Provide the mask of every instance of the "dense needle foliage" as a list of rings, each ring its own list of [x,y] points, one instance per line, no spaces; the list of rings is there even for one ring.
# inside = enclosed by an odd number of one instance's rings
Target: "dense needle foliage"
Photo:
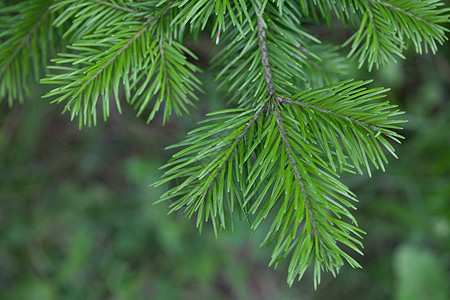
[[[275,0],[130,1],[76,0],[48,1],[0,1],[0,99],[7,98],[10,104],[28,97],[35,83],[43,76],[40,83],[51,84],[53,89],[44,96],[65,106],[63,110],[79,121],[80,127],[95,125],[99,113],[106,121],[113,105],[120,111],[125,100],[150,122],[161,111],[164,122],[174,113],[180,115],[194,105],[201,88],[197,73],[201,71],[192,61],[197,57],[186,47],[206,31],[217,46],[217,53],[212,61],[219,86],[231,109],[210,113],[198,128],[190,132],[185,140],[173,146],[180,149],[165,166],[165,175],[156,185],[170,183],[171,188],[162,196],[161,201],[171,201],[171,211],[183,210],[188,218],[195,216],[199,228],[210,221],[216,233],[232,225],[234,212],[257,231],[263,221],[270,224],[263,243],[273,246],[271,265],[288,258],[288,284],[301,277],[310,266],[314,269],[315,286],[319,283],[322,270],[337,273],[346,260],[352,267],[360,267],[351,252],[362,253],[362,232],[351,212],[355,207],[356,196],[338,179],[341,172],[370,173],[372,168],[384,170],[388,153],[395,155],[391,142],[398,142],[403,138],[398,132],[401,112],[384,98],[388,89],[369,87],[370,81],[348,81],[349,60],[342,57],[338,46],[325,43],[307,31],[316,24],[326,23],[332,31],[334,26],[346,26],[354,32],[342,45],[349,45],[347,58],[352,58],[371,69],[403,57],[409,45],[418,53],[434,52],[446,39],[444,25],[449,21],[449,10],[436,0],[416,1],[380,0],[358,1]]]

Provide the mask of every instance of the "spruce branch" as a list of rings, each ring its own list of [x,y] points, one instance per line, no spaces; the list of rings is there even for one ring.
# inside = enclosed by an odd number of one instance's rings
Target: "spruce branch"
[[[296,277],[301,278],[309,266],[314,267],[314,285],[319,284],[321,271],[326,270],[336,274],[345,261],[354,267],[360,267],[358,263],[341,248],[348,247],[361,255],[361,231],[349,210],[356,208],[351,202],[357,199],[347,187],[338,181],[338,172],[357,170],[362,173],[362,165],[370,173],[369,161],[377,168],[387,162],[382,147],[394,151],[385,138],[396,140],[402,137],[394,131],[401,120],[388,120],[400,113],[387,103],[377,103],[386,89],[365,89],[366,82],[356,82],[346,81],[316,89],[294,94],[294,89],[285,83],[285,78],[294,78],[294,73],[278,62],[289,63],[291,58],[278,48],[292,49],[312,56],[297,45],[301,42],[289,34],[283,47],[267,29],[270,23],[270,29],[286,32],[271,16],[280,13],[268,3],[264,7],[260,1],[249,14],[254,18],[252,26],[243,27],[246,39],[240,38],[239,30],[224,32],[225,47],[216,59],[219,63],[225,63],[225,69],[221,73],[224,85],[236,86],[236,82],[242,82],[246,88],[241,92],[231,88],[240,97],[250,99],[242,102],[243,108],[210,115],[215,117],[206,119],[209,124],[191,132],[186,140],[176,146],[185,148],[176,153],[166,166],[167,170],[158,185],[177,180],[178,184],[162,196],[161,201],[173,200],[170,212],[184,208],[188,219],[197,213],[197,226],[202,228],[202,223],[211,219],[216,235],[219,228],[225,228],[226,221],[236,205],[241,216],[250,223],[252,230],[258,230],[265,219],[271,219],[270,228],[262,244],[274,244],[270,266],[290,256],[288,283],[292,284]],[[250,56],[242,66],[240,59],[247,56],[247,50]],[[228,53],[240,53],[228,61]],[[249,110],[249,103],[256,103],[256,108]],[[231,36],[234,43],[226,43]],[[281,73],[287,69],[287,75]]]
[[[50,10],[48,9],[43,11],[42,15],[38,18],[36,19],[36,23],[31,26],[25,34],[19,41],[19,43],[14,50],[8,57],[8,61],[7,59],[3,64],[0,70],[1,73],[4,73],[5,71],[23,49],[32,39],[33,36],[40,27],[46,20],[50,12]]]
[[[372,0],[382,5],[383,6],[387,7],[407,16],[413,20],[415,20],[418,22],[426,24],[429,27],[433,28],[436,32],[443,33],[441,28],[440,28],[431,22],[421,17],[417,14],[410,12],[405,9],[395,5],[394,3],[396,3],[394,0],[392,4],[386,1],[378,0]],[[372,7],[371,1],[368,0],[366,1],[370,8],[371,5]],[[400,6],[400,1],[397,1],[397,2]],[[439,1],[433,1],[436,3]]]
[[[450,8],[437,9],[445,4],[437,0],[425,1],[412,6],[410,1],[398,0],[388,2],[380,0],[375,0],[378,4],[387,8],[385,13],[391,12],[392,17],[397,21],[393,23],[398,31],[414,44],[416,52],[420,54],[425,53],[430,49],[433,54],[437,52],[437,43],[442,45],[447,38],[445,34],[449,30],[440,24],[448,23],[450,16]],[[415,28],[420,30],[412,30],[408,28]]]
[[[42,75],[51,56],[55,54],[57,48],[62,46],[62,42],[59,38],[59,30],[53,28],[51,25],[54,15],[50,8],[53,1],[47,1],[27,0],[12,6],[8,6],[0,9],[0,99],[8,97],[8,103],[11,107],[15,99],[22,103],[24,98],[29,96],[36,85],[36,83]]]
[[[292,148],[286,136],[286,131],[282,122],[281,116],[278,110],[278,103],[275,102],[275,107],[274,109],[279,132],[281,136],[289,162],[290,166],[293,171],[294,177],[297,183],[300,187],[301,193],[306,205],[306,209],[312,223],[313,231],[315,233],[315,220],[310,209],[310,204],[299,172],[292,154],[293,153]],[[257,21],[258,27],[258,34],[261,57],[261,59],[265,72],[265,77],[269,98],[268,102],[277,101],[285,103],[286,101],[280,97],[277,97],[272,82],[272,75],[270,69],[270,64],[267,52],[266,36],[265,27],[263,21],[263,15],[259,7],[259,16]],[[300,46],[300,50],[304,51]]]
[[[176,31],[161,31],[167,27],[166,15],[170,13],[168,7],[161,7],[153,11],[153,15],[149,17],[147,12],[119,6],[114,1],[108,6],[105,1],[87,1],[79,7],[75,3],[65,2],[73,7],[65,18],[75,16],[74,24],[84,24],[79,28],[71,27],[68,32],[74,31],[80,38],[68,47],[73,53],[66,53],[61,57],[53,61],[57,64],[50,67],[55,73],[42,80],[43,83],[60,85],[45,96],[57,98],[52,101],[57,103],[66,102],[65,110],[70,112],[72,119],[78,116],[80,125],[95,125],[97,120],[97,101],[101,99],[104,120],[110,115],[110,101],[113,95],[117,108],[121,113],[120,88],[123,88],[127,101],[134,105],[140,115],[149,109],[150,103],[155,102],[147,118],[148,123],[152,120],[160,108],[164,103],[164,122],[174,112],[178,115],[187,110],[186,104],[193,105],[191,99],[196,99],[195,90],[199,90],[200,81],[193,74],[199,69],[188,62],[185,53],[195,58],[191,52],[175,39]],[[103,18],[107,16],[116,21],[106,26],[84,28],[87,18],[91,22],[97,18]],[[76,13],[76,9],[82,9],[83,14]],[[96,14],[100,9],[101,15]],[[57,71],[64,71],[60,75]]]
[[[251,142],[244,138],[255,125],[262,112],[262,107],[254,109],[233,109],[211,113],[206,121],[211,124],[199,128],[189,133],[185,141],[171,147],[187,147],[173,156],[172,160],[165,166],[166,170],[164,178],[155,184],[157,186],[176,179],[183,179],[182,183],[166,192],[159,201],[166,201],[176,197],[177,201],[171,205],[172,211],[185,207],[186,216],[190,218],[197,211],[197,226],[201,231],[203,223],[211,219],[216,235],[220,229],[225,229],[227,221],[232,221],[230,215],[233,211],[237,201],[239,206],[243,206],[240,183],[245,184],[245,180],[240,179],[239,172],[243,172],[242,166],[246,163],[241,151],[249,147]]]
[[[144,26],[140,29],[125,42],[123,46],[119,47],[117,51],[101,65],[101,67],[96,70],[79,88],[71,91],[67,96],[69,97],[74,94],[78,94],[87,87],[90,83],[98,78],[101,73],[120,57],[122,53],[130,47],[136,40],[142,36],[148,27]],[[77,44],[74,45],[77,46]],[[97,2],[99,1],[94,1]]]
[[[406,49],[409,42],[413,43],[417,53],[421,54],[430,50],[434,54],[437,50],[437,45],[442,44],[447,38],[444,33],[449,31],[442,24],[448,23],[450,17],[449,8],[440,8],[444,4],[438,0],[415,1],[395,0],[386,1],[382,0],[371,0],[364,3],[364,13],[358,31],[343,45],[352,44],[352,48],[348,57],[359,56],[359,67],[367,63],[370,71],[374,65],[378,67],[391,61],[395,61],[397,57],[404,58],[403,51]]]
[[[315,138],[319,140],[334,170],[336,159],[341,172],[348,166],[355,167],[362,175],[363,167],[371,175],[370,161],[374,167],[384,169],[384,164],[388,162],[381,149],[384,148],[396,157],[393,148],[386,139],[398,142],[404,138],[396,132],[400,128],[397,124],[404,122],[403,120],[394,118],[403,113],[387,102],[374,102],[383,98],[387,89],[379,88],[370,90],[365,87],[370,81],[365,82],[361,81],[356,82],[346,81],[321,89],[317,89],[311,99],[311,94],[307,91],[295,95],[288,103],[301,107],[301,111],[289,108],[295,120],[297,114],[302,115],[298,121],[302,131],[310,131],[315,133]],[[308,120],[307,124],[301,124],[303,117]],[[366,147],[369,142],[371,147]],[[347,161],[349,156],[351,162]],[[352,132],[347,129],[351,128]]]
[[[281,150],[276,145],[270,153],[274,155],[280,151],[287,159],[288,168],[286,168],[283,158],[279,164],[275,161],[273,156],[270,159],[272,166],[268,166],[263,158],[259,163],[255,162],[255,166],[249,176],[251,181],[255,183],[256,175],[261,176],[260,182],[266,182],[271,178],[277,178],[276,174],[283,174],[273,184],[271,197],[269,198],[252,226],[255,231],[261,222],[279,201],[283,202],[279,211],[263,244],[272,241],[274,237],[279,236],[273,251],[271,264],[284,257],[294,248],[299,248],[293,240],[299,238],[301,246],[307,244],[310,251],[315,248],[321,248],[317,241],[323,244],[321,233],[317,230],[321,225],[317,223],[315,213],[312,208],[311,195],[317,195],[321,188],[319,182],[313,182],[311,175],[320,174],[319,166],[326,170],[327,166],[321,165],[319,161],[302,161],[295,156],[300,152],[295,151],[289,140],[280,112],[282,103],[289,103],[285,98],[277,96],[272,83],[269,58],[267,54],[266,36],[262,18],[263,14],[260,11],[258,21],[258,31],[260,50],[265,73],[266,84],[270,103],[275,102],[270,108],[277,125],[278,137],[275,145],[281,144]],[[292,258],[287,283],[292,284],[294,279],[298,274],[300,279],[307,267],[298,269],[299,262]],[[325,263],[332,272],[339,269],[339,259],[331,259]],[[285,215],[289,206],[291,213],[303,206],[305,216],[297,215],[293,219],[289,212]],[[259,197],[250,211],[256,213],[263,198]],[[288,228],[300,228],[304,218],[304,231],[297,237],[297,229],[289,232]],[[315,266],[315,288],[320,281],[320,270]],[[312,254],[302,258],[310,262],[319,259]],[[282,173],[266,171],[277,164]],[[283,201],[277,191],[285,190],[285,196]],[[337,191],[348,196],[349,192],[345,188]],[[258,165],[264,165],[265,171],[258,171]],[[304,184],[304,180],[308,181],[309,191],[307,192]],[[292,185],[298,188],[292,196]],[[306,172],[304,164],[313,168]],[[316,242],[311,243],[308,237],[312,237]],[[335,252],[339,251],[338,246],[334,245]],[[348,211],[344,210],[344,214],[349,215]],[[353,265],[357,266],[354,261],[350,260]],[[257,160],[264,156],[261,153]],[[266,178],[259,174],[267,174]],[[284,227],[280,226],[284,219]],[[280,187],[284,182],[287,186]],[[305,178],[300,173],[300,167]],[[357,249],[351,244],[351,248]],[[333,249],[329,245],[328,250]],[[250,202],[248,197],[246,203]],[[323,251],[319,249],[316,253]],[[355,240],[359,245],[361,243]]]

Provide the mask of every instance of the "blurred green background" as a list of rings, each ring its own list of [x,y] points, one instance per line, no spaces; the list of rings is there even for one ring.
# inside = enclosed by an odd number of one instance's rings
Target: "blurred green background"
[[[311,273],[290,289],[285,282],[287,273],[286,264],[281,264],[276,271],[268,267],[270,248],[258,248],[262,238],[257,232],[253,237],[246,223],[236,220],[234,232],[226,231],[216,240],[210,227],[199,236],[194,223],[183,220],[182,214],[167,215],[167,204],[153,205],[164,189],[148,186],[162,175],[158,168],[172,155],[164,147],[181,140],[205,113],[225,106],[215,89],[213,73],[207,70],[201,75],[206,93],[190,116],[172,119],[164,128],[158,118],[149,125],[134,116],[135,112],[129,107],[122,115],[114,114],[107,123],[79,131],[77,122],[71,123],[67,115],[59,115],[62,108],[39,98],[43,91],[37,88],[35,95],[26,103],[9,108],[4,100],[0,104],[0,299],[112,299],[344,299],[449,300],[450,250],[450,50],[448,42],[437,56],[413,56],[369,75],[361,70],[351,76],[357,78],[375,78],[374,85],[392,87],[388,98],[406,111],[405,142],[396,146],[400,160],[391,159],[385,173],[378,172],[370,179],[364,176],[349,176],[343,179],[358,196],[360,201],[355,215],[366,232],[364,257],[356,257],[364,268],[360,271],[344,266],[336,279],[326,273],[317,291],[313,290]],[[202,54],[199,64],[207,69],[208,54]]]

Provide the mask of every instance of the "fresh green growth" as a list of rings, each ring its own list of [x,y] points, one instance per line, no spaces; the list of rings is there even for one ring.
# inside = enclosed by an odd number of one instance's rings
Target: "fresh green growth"
[[[201,87],[196,73],[201,70],[191,62],[197,57],[185,46],[206,31],[219,49],[212,61],[221,90],[232,108],[210,113],[201,126],[190,132],[186,140],[171,147],[181,148],[165,166],[164,177],[155,184],[176,183],[162,196],[161,201],[172,201],[171,211],[183,210],[187,218],[195,216],[199,229],[210,220],[216,233],[231,225],[235,212],[256,231],[264,221],[269,229],[263,242],[273,247],[271,265],[289,259],[288,284],[301,277],[309,267],[313,268],[316,287],[322,271],[329,271],[336,275],[345,261],[354,267],[361,267],[347,250],[362,254],[362,232],[351,212],[357,197],[338,179],[341,172],[371,173],[371,169],[383,169],[387,162],[386,153],[395,154],[391,142],[400,142],[400,110],[383,99],[388,89],[367,87],[370,82],[345,80],[350,66],[337,45],[323,44],[318,37],[308,32],[313,23],[350,27],[355,32],[343,45],[351,45],[348,56],[371,69],[403,57],[403,53],[411,43],[417,53],[435,51],[445,40],[450,11],[439,1],[357,0],[271,0],[128,1],[78,0],[46,1],[29,0],[18,3],[0,1],[0,97],[21,101],[31,93],[35,81],[43,74],[49,58],[53,58],[42,83],[54,85],[46,97],[65,105],[64,111],[79,121],[80,126],[96,125],[98,110],[106,121],[112,101],[120,112],[123,98],[150,122],[162,107],[164,122],[175,112],[179,116],[193,104]]]

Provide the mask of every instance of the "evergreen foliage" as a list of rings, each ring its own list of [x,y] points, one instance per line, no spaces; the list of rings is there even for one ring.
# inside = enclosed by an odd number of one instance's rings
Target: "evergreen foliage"
[[[343,45],[350,45],[349,58],[356,57],[361,68],[365,64],[369,70],[401,57],[410,43],[417,53],[435,52],[446,39],[449,10],[439,1],[368,0],[364,1],[324,0],[251,0],[148,1],[78,0],[46,1],[28,0],[16,4],[12,1],[0,1],[0,98],[8,98],[9,104],[29,96],[52,56],[47,75],[40,82],[54,86],[46,96],[56,103],[62,103],[72,119],[78,118],[80,126],[96,124],[98,109],[107,120],[112,100],[120,112],[122,97],[150,122],[162,107],[164,122],[175,112],[178,116],[193,105],[201,88],[196,73],[201,70],[190,61],[197,58],[185,45],[206,30],[220,50],[211,62],[217,71],[217,79],[232,108],[210,113],[200,127],[190,132],[185,140],[171,147],[181,148],[165,166],[164,177],[155,184],[177,183],[162,196],[161,201],[172,201],[171,211],[183,210],[189,219],[195,215],[200,231],[204,223],[210,221],[216,233],[231,225],[235,212],[256,231],[264,221],[271,225],[262,244],[272,244],[273,250],[270,265],[289,258],[288,283],[302,277],[309,266],[314,269],[315,286],[319,283],[321,271],[330,271],[335,275],[346,260],[352,267],[360,267],[348,250],[362,254],[362,232],[351,212],[357,197],[338,179],[341,172],[371,173],[372,168],[384,170],[388,152],[395,156],[391,142],[400,142],[400,111],[383,98],[388,89],[367,87],[369,82],[347,80],[347,61],[340,53],[338,46],[323,43],[308,31],[310,23],[323,23],[336,27],[336,18],[355,32]]]
[[[54,1],[49,0],[45,1],[17,1],[17,4],[6,6],[3,2],[0,9],[0,99],[8,98],[8,102],[11,107],[14,100],[23,101],[25,97],[30,95],[33,88],[42,75],[44,70],[48,63],[49,59],[55,55],[55,48],[61,44],[60,35],[62,34],[51,26],[56,15],[50,8]]]

